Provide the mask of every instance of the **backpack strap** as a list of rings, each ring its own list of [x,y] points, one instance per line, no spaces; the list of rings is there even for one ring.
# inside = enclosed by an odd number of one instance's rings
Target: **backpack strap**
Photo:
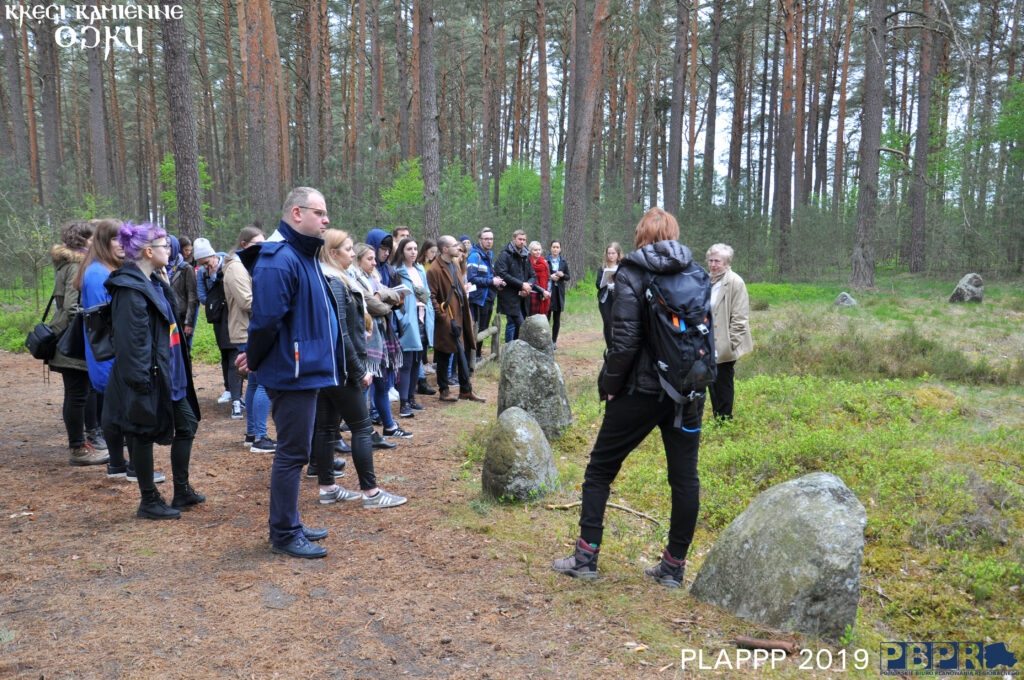
[[[55,295],[51,295],[48,302],[40,321],[41,323],[45,323],[46,318],[49,314],[52,305],[55,299]]]

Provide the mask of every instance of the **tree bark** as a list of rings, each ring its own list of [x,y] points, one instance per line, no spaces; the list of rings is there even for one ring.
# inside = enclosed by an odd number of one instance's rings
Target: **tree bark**
[[[398,78],[397,91],[399,119],[398,118],[400,158],[404,160],[410,158],[410,135],[408,89],[407,84],[407,59],[406,24],[403,15],[401,0],[395,0],[396,37]]]
[[[93,187],[95,193],[100,196],[111,197],[112,193],[108,169],[107,142],[104,111],[102,65],[101,57],[98,47],[87,50],[88,75],[89,87],[89,113],[90,141]]]
[[[747,102],[747,85],[745,78],[747,64],[744,50],[745,42],[742,35],[735,41],[733,57],[734,87],[728,164],[727,169],[726,196],[726,206],[735,207],[737,203],[740,186],[741,172],[740,168],[742,147],[744,132],[744,108]],[[706,149],[705,158],[705,165],[714,152],[712,147],[710,155]],[[709,117],[709,123],[714,117],[712,113]]]
[[[491,101],[493,88],[491,70],[490,29],[489,10],[489,3],[485,0],[482,4],[482,50],[481,54],[482,70],[482,131],[483,141],[480,154],[481,192],[482,202],[486,203],[490,196],[490,162],[492,143],[492,108]]]
[[[639,49],[639,31],[638,2],[633,0],[630,22],[630,34],[627,52],[627,62],[625,76],[625,113],[622,173],[624,204],[623,208],[624,226],[627,230],[633,223],[632,212],[636,197],[635,185],[637,106],[637,56]]]
[[[585,236],[587,157],[589,152],[590,123],[593,119],[600,74],[599,66],[604,49],[606,26],[609,14],[609,0],[596,0],[592,31],[590,37],[589,59],[577,61],[577,67],[586,71],[585,85],[581,92],[578,112],[583,122],[577,130],[578,137],[573,143],[573,151],[566,174],[564,197],[563,233],[566,240],[566,255],[572,270],[581,273],[585,271]]]
[[[22,94],[21,72],[19,63],[18,42],[12,24],[6,17],[6,12],[0,12],[0,29],[2,29],[4,52],[10,107],[9,113],[12,124],[12,131],[15,155],[14,160],[16,166],[27,173],[29,153],[28,144],[29,137],[26,123],[25,106]]]
[[[177,219],[179,232],[193,240],[203,235],[201,195],[199,180],[198,149],[196,133],[196,123],[192,102],[185,28],[181,19],[162,18],[161,22],[166,82],[170,123],[173,130],[172,146],[175,163],[175,176],[178,211]],[[163,7],[174,5],[174,0],[160,0]]]
[[[419,19],[420,58],[421,124],[423,139],[424,224],[425,237],[436,241],[440,235],[439,192],[440,167],[438,117],[436,89],[433,4],[433,0],[417,0]]]
[[[45,169],[41,202],[42,206],[50,206],[55,199],[60,176],[61,138],[57,91],[57,65],[53,37],[55,29],[54,22],[45,19],[39,21],[35,30],[38,62],[38,73],[41,84],[41,99],[45,154]]]
[[[792,269],[790,237],[792,210],[792,191],[794,138],[793,107],[794,103],[793,70],[795,55],[796,33],[795,15],[796,11],[794,0],[780,0],[785,18],[783,60],[782,93],[777,125],[773,212],[773,226],[775,234],[777,265],[780,274],[788,274]]]
[[[690,45],[689,76],[688,80],[689,94],[688,158],[687,165],[686,206],[692,207],[696,190],[695,183],[695,154],[698,123],[697,116],[697,75],[699,15],[697,2],[694,0],[691,4],[692,15],[689,22],[690,26]]]
[[[843,43],[843,55],[841,71],[841,80],[839,90],[840,95],[837,125],[837,136],[832,198],[832,211],[834,224],[839,222],[839,204],[845,200],[844,191],[844,173],[843,169],[845,149],[845,125],[847,101],[847,87],[849,68],[849,59],[854,7],[854,0],[849,0],[845,26],[845,37]]]
[[[917,125],[913,166],[913,176],[909,198],[911,216],[909,270],[913,273],[919,273],[925,269],[925,248],[926,244],[928,157],[930,142],[930,115],[931,93],[935,61],[933,52],[934,38],[931,28],[922,28],[919,68]],[[932,10],[931,0],[923,0],[923,10],[930,23]]]
[[[860,173],[856,231],[850,285],[861,289],[873,287],[875,266],[874,251],[874,232],[877,215],[879,153],[883,108],[886,43],[885,17],[887,10],[886,0],[871,0],[866,26],[863,117],[859,155],[860,161]]]
[[[664,171],[664,210],[675,216],[679,214],[681,198],[681,175],[683,126],[684,120],[683,106],[686,81],[690,11],[686,0],[676,0],[676,16],[674,52],[668,153]]]
[[[722,0],[714,0],[712,21],[711,60],[710,66],[707,117],[705,136],[704,156],[702,167],[702,200],[709,205],[713,199],[714,188],[713,184],[715,169],[715,145],[717,100],[719,71],[719,46],[721,31],[723,4]],[[742,96],[738,94],[733,105],[742,111],[743,105]],[[741,82],[742,78],[742,64],[738,62],[736,73],[737,80]],[[734,49],[742,53],[742,36],[740,36]]]
[[[538,80],[538,103],[539,129],[538,134],[540,138],[541,226],[542,236],[545,244],[550,244],[552,236],[551,196],[550,187],[550,156],[548,126],[548,107],[546,51],[547,49],[545,31],[546,16],[544,0],[537,0],[536,8],[537,24]]]

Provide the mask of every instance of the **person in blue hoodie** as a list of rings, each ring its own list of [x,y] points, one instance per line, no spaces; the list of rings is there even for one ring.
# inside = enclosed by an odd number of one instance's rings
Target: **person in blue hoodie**
[[[278,440],[270,479],[269,532],[273,552],[300,558],[323,558],[328,550],[311,542],[325,538],[328,531],[302,526],[298,506],[302,468],[309,460],[319,388],[339,385],[339,375],[345,375],[345,355],[335,302],[316,258],[324,242],[321,236],[329,223],[325,199],[320,191],[307,187],[294,188],[285,199],[276,239],[250,246],[240,253],[242,261],[252,275],[253,302],[246,351],[235,360],[240,370],[255,372],[258,384],[264,386],[271,399]]]
[[[489,327],[498,290],[504,286],[504,280],[494,273],[493,251],[494,235],[490,228],[485,227],[478,233],[478,243],[473,245],[467,259],[467,280],[476,288],[469,293],[470,310],[478,333]],[[483,343],[478,341],[476,348],[476,357],[479,358]]]

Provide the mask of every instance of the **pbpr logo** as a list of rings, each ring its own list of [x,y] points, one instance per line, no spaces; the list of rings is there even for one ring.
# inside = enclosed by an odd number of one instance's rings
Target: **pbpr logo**
[[[980,642],[881,642],[880,647],[880,670],[883,675],[1018,675],[1021,670],[1010,670],[1017,664],[1017,657],[1001,642],[986,645]]]

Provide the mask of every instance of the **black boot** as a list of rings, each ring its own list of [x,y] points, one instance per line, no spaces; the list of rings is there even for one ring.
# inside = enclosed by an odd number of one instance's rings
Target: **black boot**
[[[432,395],[436,394],[436,390],[430,387],[427,382],[425,378],[420,378],[417,383],[417,389],[415,393],[425,395]]]
[[[174,484],[174,495],[172,500],[171,507],[177,509],[189,509],[193,506],[205,502],[206,498],[203,494],[197,493],[189,483],[180,484],[176,481]]]
[[[155,489],[151,491],[143,491],[141,500],[136,517],[155,520],[172,519],[179,519],[181,514],[179,510],[169,507],[159,493]]]

